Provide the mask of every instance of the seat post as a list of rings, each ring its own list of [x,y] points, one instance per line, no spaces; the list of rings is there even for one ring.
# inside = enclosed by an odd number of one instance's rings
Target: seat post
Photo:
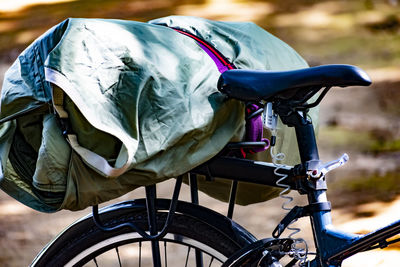
[[[346,235],[337,236],[337,232],[329,230],[332,225],[331,210],[315,211],[310,216],[310,220],[315,244],[317,248],[317,257],[312,261],[320,266],[327,266],[324,260],[328,251],[332,250],[334,245],[331,244],[343,245],[351,239],[351,237]],[[317,168],[321,163],[319,156],[315,134],[315,132],[311,121],[297,113],[292,115],[297,117],[298,123],[293,119],[298,145],[301,161],[306,171],[309,171]],[[307,192],[309,204],[318,203],[324,203],[328,202],[326,191],[326,183],[325,179],[321,178],[310,182],[312,185]]]
[[[283,123],[289,127],[294,127],[295,129],[298,146],[299,151],[302,164],[305,164],[310,161],[319,161],[319,155],[316,140],[315,133],[312,122],[307,118],[307,110],[301,112],[299,111],[291,105],[290,101],[286,102],[281,102],[277,101],[279,102],[274,103],[273,110],[278,114],[281,119]]]
[[[312,123],[308,121],[304,124],[303,124],[295,126],[295,130],[301,161],[303,164],[309,161],[319,161],[319,155],[316,141],[315,132]]]

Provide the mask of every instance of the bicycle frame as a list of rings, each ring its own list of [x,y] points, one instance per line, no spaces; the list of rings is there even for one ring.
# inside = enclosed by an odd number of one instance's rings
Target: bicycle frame
[[[382,248],[387,246],[387,239],[399,233],[400,233],[400,220],[365,235],[358,235],[344,232],[334,228],[332,224],[331,214],[330,210],[319,210],[310,212],[310,217],[315,244],[317,251],[317,256],[310,262],[310,266],[333,267],[340,266],[343,260],[357,253],[373,248]],[[298,191],[303,194],[307,194],[309,203],[327,203],[325,176],[313,181],[306,175],[305,170],[310,170],[320,163],[318,151],[313,127],[311,123],[296,113],[296,117],[294,125],[295,128],[301,160],[301,164],[294,167],[287,166],[279,170],[279,172],[288,175],[284,183],[288,184],[291,188]],[[217,157],[204,164],[195,169],[194,172],[202,175],[219,177],[228,179],[278,187],[276,183],[281,177],[274,174],[275,166],[269,163],[254,161],[243,159],[223,157]]]
[[[355,254],[366,250],[377,244],[383,248],[387,239],[399,233],[400,233],[400,220],[380,229],[365,235],[356,235],[340,231],[334,228],[332,224],[331,215],[330,211],[318,211],[311,214],[311,222],[315,241],[317,249],[317,258],[311,262],[311,266],[340,266],[343,260]],[[303,164],[310,160],[315,161],[319,161],[315,137],[305,142],[299,134],[306,132],[297,131],[302,127],[296,127],[297,139],[299,143],[300,154],[302,155],[302,162]],[[326,190],[312,190],[307,192],[309,203],[322,202],[327,202]],[[309,127],[309,131],[313,131],[313,127]]]
[[[325,174],[332,166],[322,164],[320,160],[313,125],[307,118],[306,110],[315,104],[308,105],[301,107],[291,106],[287,103],[278,103],[274,110],[280,117],[283,123],[290,127],[294,127],[296,134],[301,163],[295,166],[285,166],[279,165],[279,174],[275,172],[277,168],[276,164],[225,156],[225,150],[212,159],[192,170],[189,178],[191,190],[192,202],[194,206],[198,204],[196,180],[196,174],[201,174],[212,180],[212,176],[232,180],[232,187],[227,218],[232,218],[236,190],[238,181],[284,188],[288,185],[292,190],[296,190],[301,194],[307,195],[309,205],[302,207],[295,206],[283,219],[271,235],[276,239],[270,238],[257,241],[243,248],[229,258],[222,266],[240,266],[244,262],[259,262],[261,253],[265,252],[266,248],[271,244],[280,245],[280,242],[287,245],[294,240],[278,238],[284,230],[295,219],[306,216],[310,217],[315,246],[317,251],[315,258],[309,262],[308,266],[317,267],[339,267],[345,259],[359,252],[378,247],[382,248],[390,244],[386,240],[400,232],[400,220],[365,235],[347,233],[334,228],[331,216],[331,206],[327,199]],[[149,219],[150,236],[134,224],[122,224],[115,227],[105,227],[99,218],[97,207],[93,211],[93,217],[97,226],[104,231],[113,231],[118,228],[127,226],[141,234],[143,238],[152,241],[152,246],[154,266],[161,266],[159,250],[157,240],[165,234],[164,230],[157,234],[156,229],[156,198],[155,185],[146,187],[146,207]],[[180,185],[183,177],[178,177],[168,214],[168,219],[163,228],[167,229],[176,210]],[[236,143],[226,146],[228,150],[243,146],[249,146],[260,145],[254,142],[240,144]],[[201,252],[196,250],[196,262],[201,266]],[[289,251],[290,247],[286,246],[282,251]],[[320,96],[316,103],[323,98]],[[286,176],[282,182],[282,175]],[[302,109],[300,113],[296,108]]]

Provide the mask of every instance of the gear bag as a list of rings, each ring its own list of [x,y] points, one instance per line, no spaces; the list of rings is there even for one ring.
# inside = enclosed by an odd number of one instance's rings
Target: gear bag
[[[221,68],[196,40],[178,31],[183,31],[205,41],[222,54],[230,62],[241,69],[285,70],[307,67],[305,61],[289,46],[252,23],[220,22],[191,17],[167,17],[145,23],[130,21],[94,19],[68,19],[48,31],[30,45],[18,58],[6,73],[1,93],[0,128],[0,157],[1,161],[0,188],[21,202],[39,211],[52,212],[62,209],[79,210],[120,196],[141,186],[154,184],[185,173],[216,155],[230,141],[239,141],[244,138],[245,126],[245,108],[242,102],[227,98],[216,89]],[[237,203],[245,205],[266,200],[276,196],[277,191],[271,188],[239,182]],[[289,155],[288,164],[297,162],[298,156],[294,132],[290,128],[279,125],[277,148]],[[200,180],[199,189],[215,198],[227,201],[231,182],[220,179],[213,181]]]

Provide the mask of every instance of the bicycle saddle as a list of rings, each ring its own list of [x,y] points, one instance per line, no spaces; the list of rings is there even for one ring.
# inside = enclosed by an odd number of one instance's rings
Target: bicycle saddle
[[[237,69],[225,71],[220,77],[218,83],[218,89],[222,92],[233,98],[239,99],[245,101],[254,101],[267,100],[277,95],[288,92],[293,89],[302,89],[320,87],[318,88],[337,86],[343,87],[356,85],[361,86],[366,86],[371,84],[371,80],[364,71],[357,67],[349,65],[322,65],[320,66],[288,71],[273,71],[251,70],[241,70]]]

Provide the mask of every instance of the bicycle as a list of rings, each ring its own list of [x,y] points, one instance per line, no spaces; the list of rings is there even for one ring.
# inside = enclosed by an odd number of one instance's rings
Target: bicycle
[[[268,119],[274,121],[278,116],[285,125],[295,128],[301,161],[298,165],[293,166],[255,161],[233,156],[231,152],[245,148],[266,147],[266,141],[229,143],[219,155],[189,172],[189,180],[191,195],[191,203],[178,200],[183,176],[177,177],[172,199],[157,199],[155,185],[146,187],[146,198],[119,203],[100,209],[94,205],[92,214],[85,217],[76,222],[45,247],[33,262],[31,266],[81,266],[91,261],[97,266],[100,255],[108,251],[115,251],[116,262],[122,267],[121,246],[131,243],[138,243],[139,266],[141,266],[143,243],[147,243],[152,255],[153,266],[176,266],[168,262],[171,258],[170,252],[181,245],[185,252],[181,261],[187,266],[191,264],[199,266],[281,266],[282,261],[288,266],[341,266],[342,261],[359,252],[377,248],[382,248],[399,240],[387,240],[400,232],[400,220],[366,235],[357,235],[342,232],[333,228],[331,218],[331,206],[326,197],[327,185],[325,175],[330,171],[344,164],[349,159],[346,154],[336,160],[324,164],[320,160],[313,126],[307,115],[308,110],[319,104],[331,87],[366,86],[372,83],[366,73],[357,67],[346,65],[325,65],[317,67],[283,72],[272,72],[245,70],[230,70],[222,73],[217,88],[228,97],[251,103],[264,104]],[[242,181],[294,190],[307,197],[309,205],[303,206],[295,206],[285,216],[273,232],[271,238],[258,240],[245,229],[232,220],[238,181]],[[210,181],[215,177],[221,177],[232,181],[232,185],[227,216],[218,213],[199,205],[197,179],[198,175],[206,176]],[[303,240],[292,238],[279,238],[285,229],[289,228],[291,223],[301,217],[310,217],[316,250],[315,257],[311,259],[307,247],[298,247]],[[307,102],[320,91],[318,98],[312,103]]]

